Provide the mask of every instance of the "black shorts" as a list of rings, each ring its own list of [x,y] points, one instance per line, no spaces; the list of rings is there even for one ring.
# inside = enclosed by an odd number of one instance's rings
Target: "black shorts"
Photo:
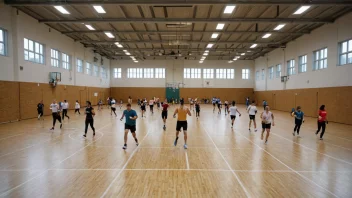
[[[157,107],[160,107],[160,103],[157,103]]]
[[[262,129],[270,129],[271,127],[271,123],[268,124],[262,123]]]
[[[187,121],[177,121],[176,127],[176,131],[181,131],[181,129],[182,127],[183,131],[187,131],[187,127],[188,127]]]
[[[232,120],[236,119],[236,116],[234,115],[230,115],[231,119]]]
[[[302,120],[299,119],[295,119],[295,124],[297,125],[301,125],[302,124]]]
[[[111,110],[115,112],[116,110],[116,108],[112,107],[111,106]]]
[[[213,103],[213,106],[215,106],[215,103]]]
[[[152,108],[153,110],[154,105],[149,105],[151,110]]]
[[[129,125],[125,123],[125,130],[129,130],[133,133],[135,133],[136,129],[136,125]]]
[[[168,113],[167,111],[162,111],[162,119],[167,119]]]
[[[36,110],[38,111],[38,115],[41,114],[39,115],[43,116],[43,110]]]
[[[146,110],[146,107],[145,106],[141,106],[141,110],[144,111]]]
[[[221,106],[221,104],[217,104],[218,108],[222,107]]]
[[[255,115],[249,115],[250,120],[255,120]]]

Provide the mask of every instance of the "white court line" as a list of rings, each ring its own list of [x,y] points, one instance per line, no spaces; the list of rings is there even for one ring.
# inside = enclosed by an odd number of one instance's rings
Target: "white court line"
[[[1,194],[0,193],[0,197],[3,196],[7,195],[18,188],[31,181],[43,175],[51,169],[52,169],[59,165],[66,160],[79,152],[84,149],[89,145],[103,137],[102,135],[100,138],[98,138],[85,146],[72,154],[63,160],[61,161],[56,165],[48,169],[47,169],[41,173],[34,177],[10,189],[6,191]],[[109,123],[107,124],[101,128],[96,131],[98,131],[110,125],[112,123]]]
[[[208,136],[211,140],[217,150],[220,154],[220,155],[222,158],[226,163],[228,167],[229,168],[244,191],[247,197],[250,198],[250,195],[240,179],[239,178],[237,174],[233,171],[230,165],[225,158],[213,140],[209,134],[205,127],[204,128],[202,123],[200,126],[202,127]]]
[[[5,139],[6,139],[18,136],[23,134],[25,133],[20,133],[18,134],[17,134],[10,136],[2,138],[0,140],[1,141]]]
[[[188,157],[187,150],[185,153],[187,167],[187,170],[190,170],[189,162]]]
[[[107,192],[109,191],[112,186],[112,185],[123,171],[124,170],[126,169],[127,165],[132,158],[136,152],[140,147],[140,146],[143,142],[150,132],[150,128],[147,133],[144,137],[140,143],[139,141],[139,146],[136,148],[134,150],[126,162],[123,167],[120,171],[115,177],[110,184],[107,189],[106,189],[101,197],[101,198],[106,196]]]

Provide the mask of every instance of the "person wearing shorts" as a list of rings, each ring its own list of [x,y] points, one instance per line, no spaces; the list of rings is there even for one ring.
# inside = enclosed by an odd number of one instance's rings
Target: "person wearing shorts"
[[[139,145],[138,140],[136,136],[136,120],[138,117],[136,111],[131,109],[131,104],[128,103],[127,105],[127,109],[123,111],[123,112],[122,116],[120,120],[122,121],[123,117],[125,117],[125,127],[124,140],[124,144],[123,149],[127,149],[127,146],[128,132],[131,131],[132,135],[134,138],[137,146]]]
[[[168,108],[169,106],[166,99],[162,106],[162,117],[164,125],[163,128],[165,131],[166,127],[166,121],[168,114]]]
[[[249,113],[249,117],[250,121],[249,122],[249,131],[251,131],[251,124],[253,120],[255,132],[257,131],[256,121],[255,116],[257,112],[257,108],[255,102],[256,101],[252,101],[252,104],[248,106],[247,111]]]
[[[261,138],[263,141],[264,135],[265,130],[267,132],[265,140],[265,144],[267,144],[270,133],[271,125],[274,126],[275,126],[274,120],[274,116],[272,112],[270,111],[270,107],[268,106],[266,106],[266,108],[264,112],[262,112],[260,117],[262,120],[262,131]]]
[[[185,143],[184,145],[184,149],[186,149],[188,148],[187,143],[187,130],[188,126],[187,119],[187,115],[191,116],[191,114],[190,110],[186,107],[185,107],[183,102],[181,102],[180,105],[180,107],[176,108],[173,117],[175,118],[177,113],[177,115],[178,115],[176,127],[176,138],[174,142],[175,147],[177,144],[179,134],[182,127],[184,134],[184,139]]]
[[[232,105],[228,110],[228,112],[230,116],[232,124],[231,123],[231,128],[233,128],[233,125],[236,118],[236,112],[240,113],[239,114],[240,117],[241,115],[241,114],[238,110],[236,105],[235,104],[235,100],[234,102],[233,100]]]
[[[53,125],[51,129],[49,130],[54,130],[55,124],[57,119],[60,123],[60,130],[62,127],[62,125],[60,113],[60,108],[58,104],[57,104],[55,100],[54,100],[52,104],[51,103],[50,108],[52,112],[53,121]]]
[[[225,116],[226,116],[229,111],[229,105],[227,99],[224,103],[225,109],[224,108]]]
[[[111,116],[113,112],[115,115],[115,117],[117,117],[116,110],[116,100],[113,98],[111,101]]]
[[[213,114],[215,112],[215,108],[216,102],[217,101],[216,97],[213,97],[212,100],[213,110]]]
[[[142,99],[141,106],[142,118],[147,116],[145,116],[146,108],[146,101],[143,101]]]
[[[39,119],[43,116],[43,112],[44,106],[43,101],[40,101],[40,104],[39,102],[37,106],[38,120],[41,120]]]
[[[153,114],[154,101],[152,98],[149,102],[149,105],[151,113]]]

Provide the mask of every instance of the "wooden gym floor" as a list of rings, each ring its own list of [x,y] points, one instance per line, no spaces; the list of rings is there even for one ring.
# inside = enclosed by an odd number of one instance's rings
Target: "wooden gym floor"
[[[352,126],[333,123],[329,123],[323,142],[314,135],[316,128],[316,118],[307,118],[301,129],[302,138],[292,137],[294,119],[286,112],[273,111],[276,118],[276,126],[272,127],[272,132],[267,146],[260,139],[260,132],[248,132],[248,116],[243,105],[238,106],[243,117],[237,117],[234,129],[230,129],[230,118],[212,112],[211,105],[201,105],[201,117],[198,121],[193,114],[188,120],[189,125],[188,136],[188,150],[183,149],[183,135],[181,135],[177,147],[173,146],[176,121],[172,116],[174,106],[169,111],[169,118],[167,122],[167,130],[163,131],[160,113],[157,109],[152,117],[148,110],[146,118],[139,118],[137,122],[137,133],[140,143],[138,149],[129,133],[128,150],[122,150],[124,122],[119,121],[122,111],[118,109],[118,117],[111,116],[106,108],[96,114],[95,121],[97,136],[93,138],[90,128],[86,139],[82,138],[84,127],[84,115],[78,116],[69,110],[70,120],[65,119],[62,131],[58,124],[54,132],[49,131],[52,121],[51,117],[45,117],[44,123],[35,119],[0,125],[0,197],[145,197],[319,197],[352,197]],[[259,115],[256,122],[260,123]]]

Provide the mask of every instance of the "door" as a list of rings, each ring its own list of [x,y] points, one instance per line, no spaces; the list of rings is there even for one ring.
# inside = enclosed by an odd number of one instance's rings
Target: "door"
[[[168,101],[172,98],[177,99],[179,101],[180,96],[179,92],[179,88],[177,88],[167,87],[166,90],[166,97]]]

